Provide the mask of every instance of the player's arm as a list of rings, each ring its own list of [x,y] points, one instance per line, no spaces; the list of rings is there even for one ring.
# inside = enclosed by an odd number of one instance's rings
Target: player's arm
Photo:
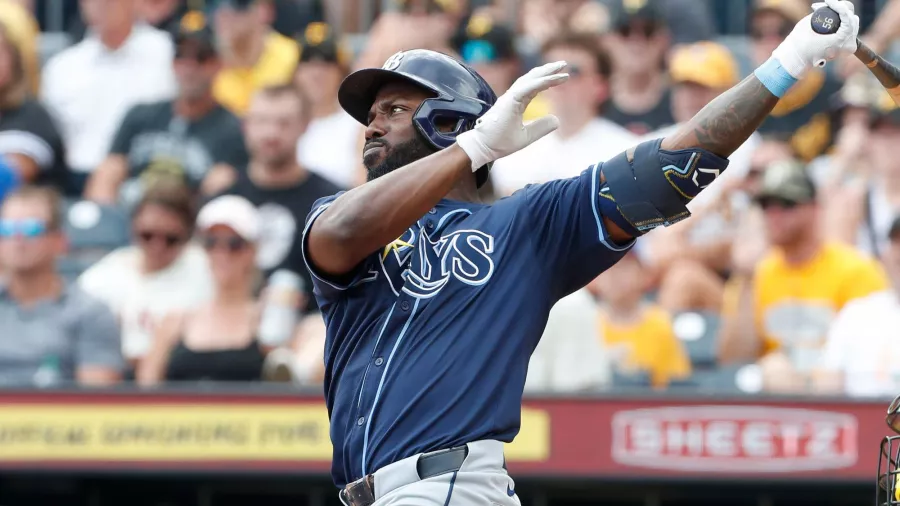
[[[841,17],[841,26],[835,34],[819,34],[813,31],[809,16],[799,21],[791,33],[773,53],[772,57],[750,76],[715,99],[675,133],[664,139],[646,142],[604,164],[601,192],[601,212],[611,238],[620,243],[641,235],[654,228],[673,224],[690,216],[685,205],[727,168],[727,159],[761,124],[787,90],[813,66],[822,66],[826,60],[836,57],[840,50],[855,51],[858,22],[850,2],[843,0],[825,0]]]
[[[529,102],[538,92],[566,81],[567,74],[559,74],[566,62],[557,62],[535,68],[517,81],[480,120],[475,128],[458,136],[456,144],[344,193],[318,214],[314,214],[304,239],[307,258],[319,273],[339,277],[352,272],[366,257],[398,237],[449,193],[462,178],[472,177],[472,173],[488,163],[518,150],[554,130],[559,121],[551,115],[524,126],[522,116]]]
[[[321,273],[338,276],[348,273],[370,254],[395,239],[439,202],[463,177],[472,177],[471,160],[459,146],[454,145],[351,190],[338,197],[315,221],[307,234],[306,247],[309,258]]]

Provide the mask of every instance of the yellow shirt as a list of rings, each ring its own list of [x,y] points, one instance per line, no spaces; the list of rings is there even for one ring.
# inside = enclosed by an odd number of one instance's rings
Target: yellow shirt
[[[38,40],[40,32],[38,24],[32,15],[18,3],[7,0],[0,0],[0,21],[6,29],[12,42],[16,45],[21,53],[23,66],[29,90],[33,96],[37,95],[39,89],[40,71],[40,64],[38,54]]]
[[[600,313],[599,322],[601,333],[608,348],[623,344],[630,350],[625,359],[625,366],[649,372],[654,387],[665,387],[671,379],[687,377],[691,371],[689,359],[681,343],[675,335],[669,313],[657,306],[648,306],[643,312],[639,322],[624,325],[611,322],[603,309]]]
[[[259,89],[269,86],[286,84],[292,81],[299,57],[299,48],[295,42],[277,33],[273,32],[268,35],[262,54],[254,67],[250,68],[223,68],[216,77],[213,90],[216,99],[224,106],[237,115],[243,115],[248,108],[253,94]]]
[[[802,368],[813,366],[821,350],[830,323],[839,310],[849,301],[886,288],[888,284],[887,278],[878,262],[847,245],[827,242],[812,259],[801,265],[788,265],[780,251],[772,251],[760,261],[753,280],[754,308],[757,332],[763,337],[765,354],[784,347],[796,361],[795,366]],[[725,315],[734,315],[737,309],[739,286],[730,282],[725,294],[724,309]]]

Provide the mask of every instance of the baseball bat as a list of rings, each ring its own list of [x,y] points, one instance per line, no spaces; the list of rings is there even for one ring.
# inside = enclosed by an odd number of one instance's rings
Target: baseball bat
[[[886,90],[896,104],[900,107],[900,68],[888,62],[857,38],[858,50],[853,54],[864,64]],[[811,19],[812,28],[816,32],[822,34],[831,34],[837,31],[841,23],[839,15],[832,9],[828,7],[822,7],[813,12]]]

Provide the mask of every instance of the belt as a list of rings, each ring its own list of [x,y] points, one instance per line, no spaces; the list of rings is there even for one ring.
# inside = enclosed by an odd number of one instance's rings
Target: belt
[[[468,453],[468,446],[462,446],[423,454],[419,456],[416,465],[417,473],[420,480],[426,479],[444,474],[458,471],[462,465]],[[340,493],[340,498],[346,506],[371,506],[375,501],[375,476],[371,474],[347,485]]]

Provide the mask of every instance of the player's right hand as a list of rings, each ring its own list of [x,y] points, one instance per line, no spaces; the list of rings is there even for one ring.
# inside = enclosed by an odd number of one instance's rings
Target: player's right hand
[[[834,34],[819,34],[812,29],[811,20],[812,13],[799,21],[789,35],[773,52],[773,57],[779,61],[784,69],[795,78],[800,79],[810,67],[823,67],[826,62],[835,58],[843,51],[854,52],[856,48],[856,41],[859,30],[859,18],[854,13],[854,4],[847,0],[826,0],[812,5],[813,11],[826,5],[837,12],[840,17],[840,26]]]
[[[545,116],[525,125],[523,119],[524,111],[535,96],[540,92],[563,83],[568,79],[569,75],[562,72],[567,62],[561,61],[536,67],[515,81],[508,91],[500,97],[489,111],[479,118],[474,128],[457,136],[457,144],[462,148],[472,161],[472,170],[475,171],[488,163],[516,152],[558,128],[560,120],[552,115]]]

